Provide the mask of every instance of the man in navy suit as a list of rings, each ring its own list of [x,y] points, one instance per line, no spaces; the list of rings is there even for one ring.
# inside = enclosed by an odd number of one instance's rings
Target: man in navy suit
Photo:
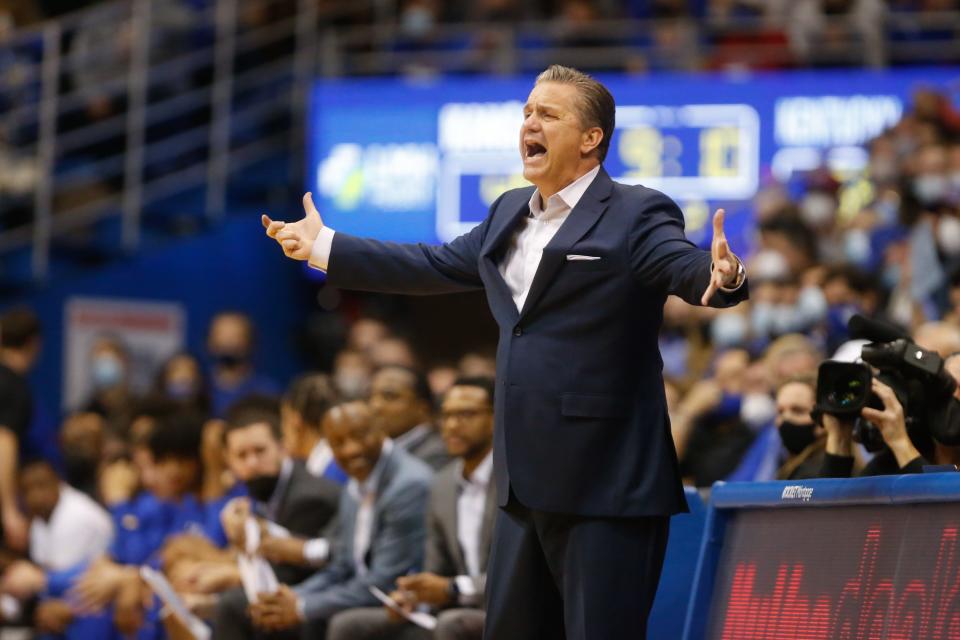
[[[286,255],[326,271],[329,283],[340,288],[410,294],[435,294],[484,289],[499,329],[495,407],[494,472],[499,506],[489,567],[485,638],[495,640],[599,640],[644,638],[664,556],[670,515],[686,510],[664,396],[658,340],[665,297],[674,293],[688,302],[726,308],[747,297],[743,266],[728,247],[723,230],[723,210],[716,212],[711,252],[699,250],[685,238],[682,213],[672,199],[651,189],[614,183],[601,167],[614,129],[615,102],[605,86],[575,69],[552,66],[539,76],[525,104],[519,142],[524,177],[535,186],[508,191],[494,202],[486,219],[468,233],[442,246],[404,245],[357,238],[325,228],[309,194],[304,195],[305,218],[291,225],[262,217],[268,235],[280,243]]]

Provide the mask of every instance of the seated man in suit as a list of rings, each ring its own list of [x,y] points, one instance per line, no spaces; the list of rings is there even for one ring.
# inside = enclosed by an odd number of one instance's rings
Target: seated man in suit
[[[425,514],[431,476],[431,470],[387,439],[365,403],[352,402],[333,407],[324,419],[323,429],[337,462],[351,476],[346,490],[341,494],[337,534],[332,543],[333,550],[321,539],[315,540],[323,549],[312,551],[311,557],[330,557],[326,567],[292,589],[284,584],[275,594],[264,594],[247,609],[245,599],[224,597],[218,607],[213,637],[234,640],[254,637],[255,632],[279,632],[314,639],[324,637],[327,620],[341,610],[377,604],[368,587],[390,589],[395,579],[421,565]]]
[[[340,487],[331,480],[316,477],[307,471],[303,463],[295,461],[285,453],[282,442],[279,404],[269,397],[251,396],[237,402],[228,412],[223,434],[225,456],[230,470],[250,496],[235,498],[226,504],[220,515],[227,540],[235,547],[242,547],[242,533],[247,516],[254,515],[271,524],[267,525],[277,535],[314,536],[325,530],[332,521],[339,502]],[[169,545],[164,554],[165,566],[175,587],[183,593],[200,594],[215,594],[240,584],[239,570],[232,554],[220,551],[204,540],[196,537],[183,537]],[[276,566],[275,570],[280,581],[295,583],[307,577],[312,571],[290,566]],[[198,605],[203,599],[193,599]]]
[[[422,460],[436,471],[450,461],[442,439],[431,423],[433,408],[433,400],[428,381],[421,372],[400,365],[385,365],[376,372],[371,383],[370,406],[381,422],[387,436],[393,439],[396,445]]]
[[[444,398],[441,413],[441,429],[448,451],[456,459],[438,473],[434,480],[431,491],[424,573],[399,578],[392,598],[410,611],[419,604],[441,609],[436,630],[431,632],[405,621],[386,607],[355,609],[336,614],[331,622],[326,640],[481,640],[484,616],[481,611],[495,506],[494,485],[490,481],[492,469],[493,405],[494,381],[489,378],[461,378],[455,382]]]

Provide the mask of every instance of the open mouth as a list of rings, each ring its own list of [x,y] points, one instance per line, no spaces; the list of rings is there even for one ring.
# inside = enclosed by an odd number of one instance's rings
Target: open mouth
[[[532,159],[545,156],[547,149],[541,144],[536,142],[528,141],[524,143],[524,148],[525,158]]]

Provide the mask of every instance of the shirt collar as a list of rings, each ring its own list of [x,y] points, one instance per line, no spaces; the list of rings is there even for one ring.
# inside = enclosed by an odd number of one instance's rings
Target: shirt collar
[[[387,437],[383,443],[379,459],[367,479],[361,483],[351,477],[348,483],[347,488],[350,495],[358,502],[362,501],[363,496],[367,495],[375,491],[386,465],[386,460],[391,454],[394,448],[394,441]]]
[[[468,478],[464,478],[461,476],[460,480],[463,485],[473,485],[479,487],[486,488],[489,484],[492,475],[493,459],[491,450]]]
[[[567,209],[571,210],[576,207],[582,197],[599,172],[602,165],[598,165],[589,171],[576,179],[551,197],[541,206],[541,200],[539,189],[535,190],[529,201],[529,209],[533,217],[539,217],[552,208],[552,204],[562,204]]]
[[[293,470],[293,462],[289,457],[285,457],[282,462],[276,486],[267,504],[267,511],[275,516],[279,510],[281,501],[291,477]]]

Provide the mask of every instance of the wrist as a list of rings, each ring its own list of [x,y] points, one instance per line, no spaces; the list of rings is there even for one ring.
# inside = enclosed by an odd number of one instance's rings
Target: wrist
[[[852,456],[852,434],[846,433],[841,434],[834,432],[828,432],[826,444],[826,452],[833,455],[848,457]]]
[[[899,438],[888,443],[888,446],[893,453],[898,463],[901,468],[905,466],[914,459],[920,456],[919,452],[908,438]]]

